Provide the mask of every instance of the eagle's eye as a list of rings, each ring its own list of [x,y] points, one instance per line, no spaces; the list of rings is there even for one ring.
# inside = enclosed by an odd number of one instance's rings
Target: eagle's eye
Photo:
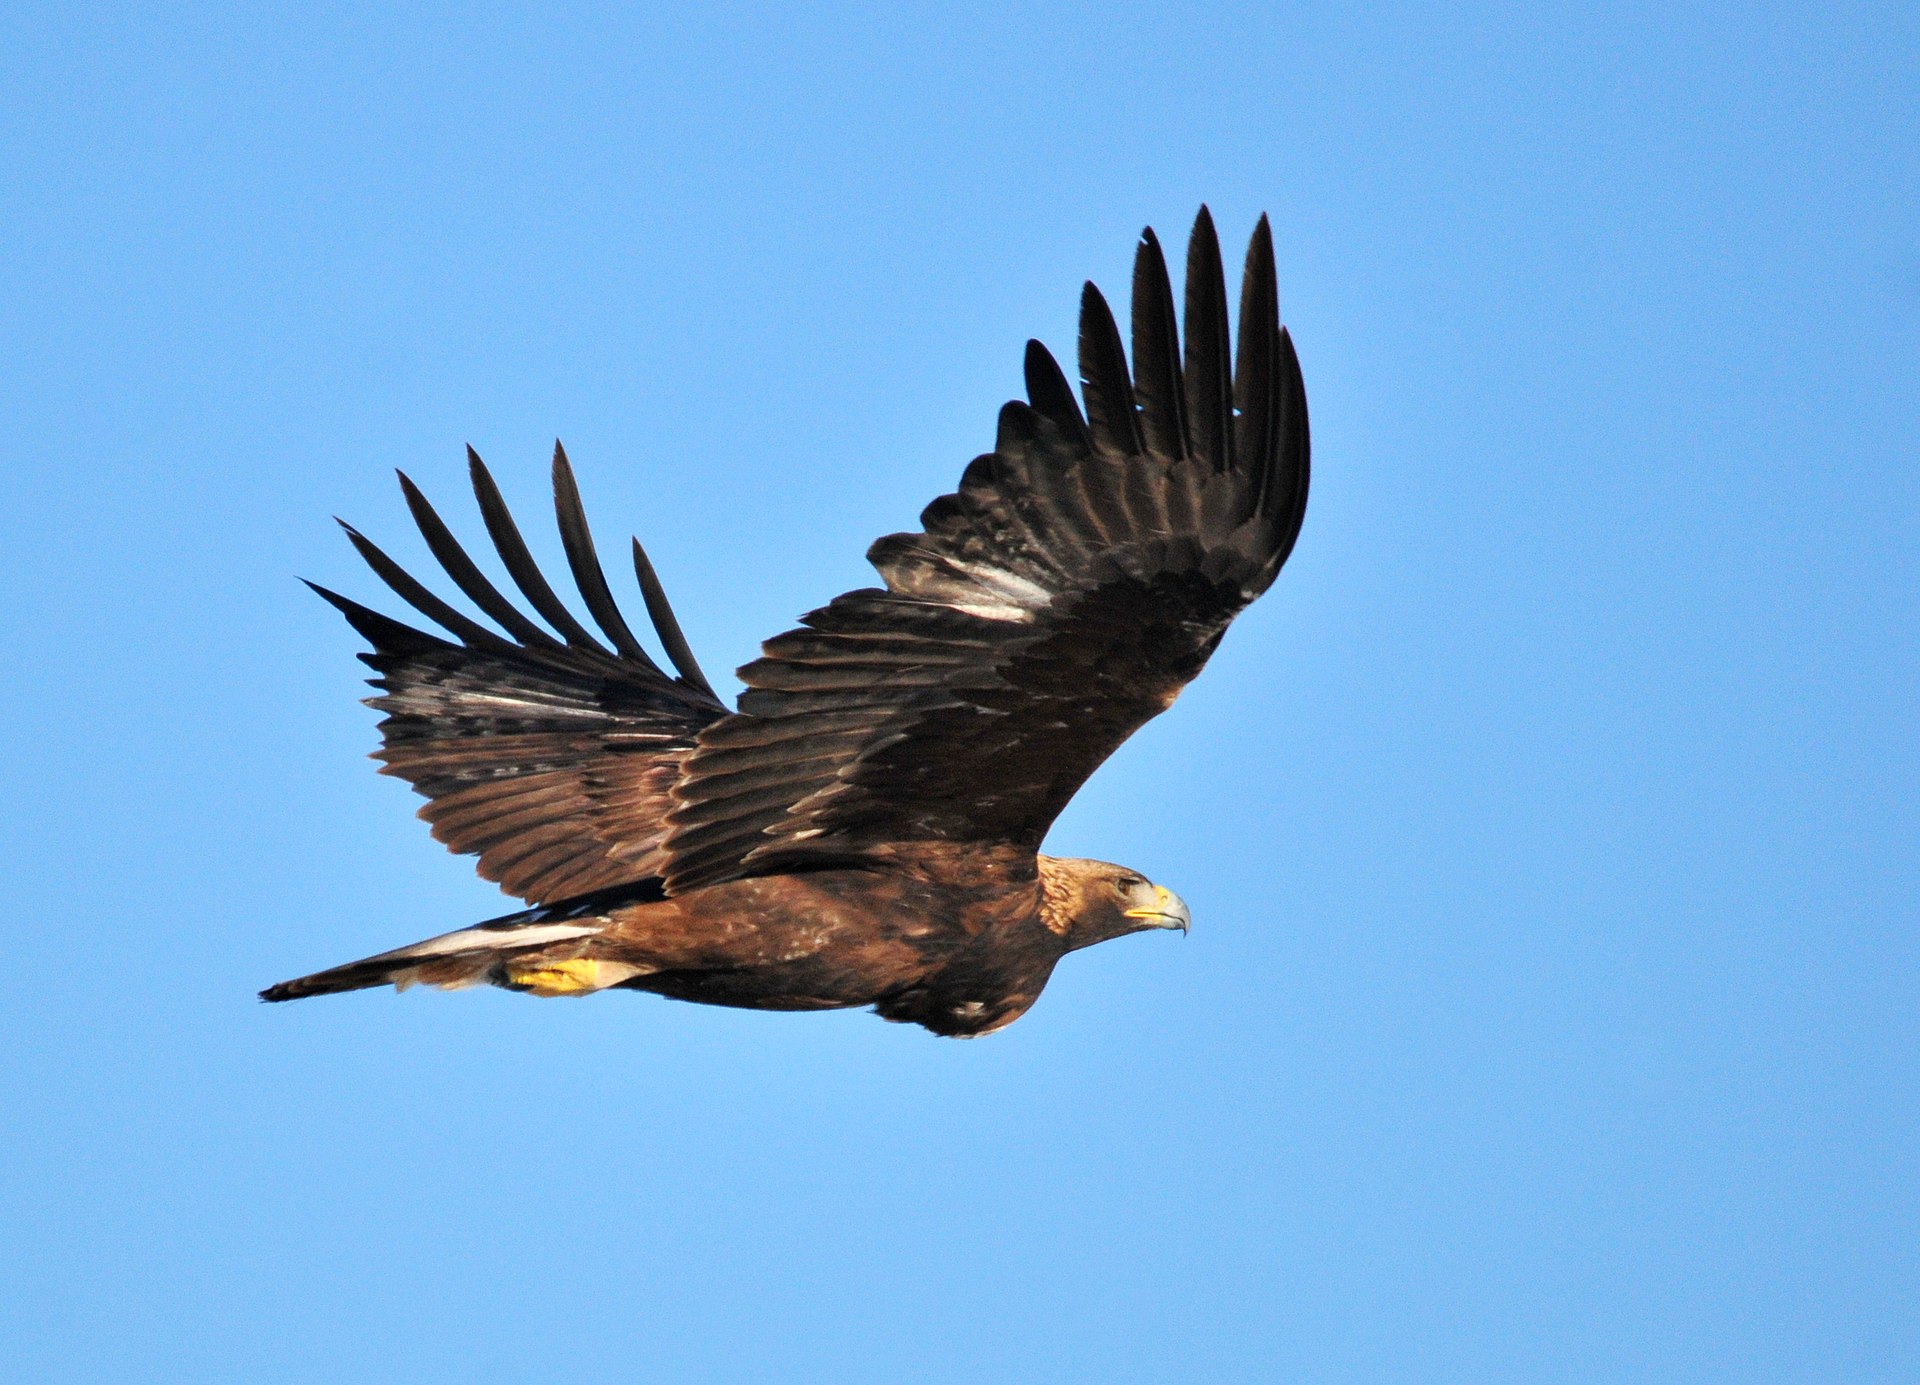
[[[1115,890],[1124,897],[1137,890],[1146,887],[1147,883],[1144,878],[1130,874],[1117,877],[1114,883]]]

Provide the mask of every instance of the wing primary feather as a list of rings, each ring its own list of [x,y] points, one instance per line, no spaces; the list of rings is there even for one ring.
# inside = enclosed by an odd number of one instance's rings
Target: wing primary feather
[[[569,646],[602,654],[609,652],[567,611],[535,564],[488,469],[473,448],[468,449],[470,476],[483,519],[503,564],[531,605],[562,637]]]
[[[1097,547],[1105,548],[1129,529],[1128,517],[1109,467],[1096,462],[1099,454],[1071,386],[1053,355],[1037,340],[1029,340],[1026,350],[1025,375],[1031,407],[1063,436],[1072,458],[1071,466],[1049,468],[1042,489],[1051,492],[1063,522]]]
[[[1083,287],[1081,303],[1080,370],[1090,429],[1107,457],[1121,459],[1121,465],[1110,466],[1109,476],[1128,519],[1128,530],[1165,533],[1169,523],[1164,501],[1147,470],[1134,460],[1147,456],[1132,380],[1118,327],[1105,297],[1090,280]]]
[[[1186,455],[1187,426],[1180,376],[1178,337],[1170,281],[1160,245],[1151,227],[1144,229],[1135,256],[1132,308],[1134,392],[1139,404],[1142,432],[1149,449],[1165,459],[1176,460]]]
[[[461,613],[434,595],[374,544],[345,521],[335,519],[361,556],[384,582],[409,605],[471,646],[490,649],[513,648],[510,642]]]
[[[1092,451],[1092,439],[1068,381],[1051,352],[1037,339],[1030,339],[1026,347],[1024,365],[1025,382],[1031,406],[1082,447]]]
[[[1115,319],[1107,302],[1096,286],[1088,281],[1082,291],[1079,339],[1079,364],[1088,423],[1093,438],[1101,450],[1126,456],[1140,456],[1144,451],[1128,365]]]
[[[1039,438],[1040,415],[1023,401],[1011,400],[1002,406],[997,426],[995,451],[987,457],[1002,502],[998,517],[1006,523],[1008,535],[1019,531],[1030,554],[1060,574],[1088,553],[1106,546],[1079,523],[1057,494],[1060,458]]]
[[[632,541],[634,567],[647,611],[669,660],[685,682],[716,701],[720,700],[699,665],[680,627],[661,583],[639,540],[636,536]]]
[[[485,576],[458,542],[419,489],[403,471],[397,474],[406,502],[431,551],[454,582],[484,613],[525,644],[540,647],[557,647],[560,643],[511,604]]]
[[[595,550],[571,465],[560,443],[556,439],[552,467],[556,514],[566,556],[577,586],[588,609],[620,654],[657,671],[657,667],[630,630],[614,601]]]
[[[306,579],[301,579],[312,591],[340,611],[354,629],[373,644],[378,654],[409,654],[451,650],[459,648],[445,640],[409,626]]]
[[[1277,291],[1271,232],[1267,217],[1263,213],[1250,240],[1243,274],[1234,380],[1238,462],[1255,476],[1256,509],[1263,511],[1275,466],[1275,425],[1278,421],[1279,381],[1276,371]]]
[[[1189,238],[1185,293],[1184,358],[1188,432],[1193,452],[1217,471],[1233,469],[1233,427],[1226,294],[1218,236],[1208,208],[1201,206]]]
[[[1269,571],[1277,572],[1291,552],[1304,519],[1310,482],[1310,429],[1304,380],[1289,331],[1282,327],[1277,335],[1283,408],[1279,448],[1282,462],[1277,469],[1282,479],[1269,512],[1275,516],[1279,532],[1275,556],[1269,563]]]

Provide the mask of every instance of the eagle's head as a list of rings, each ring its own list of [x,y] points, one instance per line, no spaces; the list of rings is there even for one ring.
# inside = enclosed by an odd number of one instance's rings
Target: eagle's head
[[[1129,868],[1095,859],[1039,857],[1042,896],[1041,917],[1046,926],[1063,937],[1070,951],[1146,929],[1189,929],[1192,915],[1178,895]]]

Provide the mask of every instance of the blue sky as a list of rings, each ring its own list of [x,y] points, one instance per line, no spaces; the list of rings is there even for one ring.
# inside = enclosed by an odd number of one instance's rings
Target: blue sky
[[[1911,1380],[1920,1370],[1916,812],[1916,320],[1920,310],[1915,14],[1900,5],[1298,8],[1118,4],[1032,8],[526,8],[14,6],[0,22],[0,567],[10,975],[0,989],[0,1327],[21,1380]],[[1177,240],[1204,199],[1236,253],[1265,209],[1314,410],[1315,495],[1296,557],[1176,708],[1116,755],[1057,825],[1051,848],[1133,863],[1191,901],[1192,937],[1139,936],[1069,958],[1034,1012],[1000,1037],[962,1045],[858,1015],[759,1016],[618,994],[583,1002],[386,992],[265,1008],[258,986],[503,911],[502,897],[428,839],[404,785],[374,776],[353,635],[294,578],[378,594],[327,516],[419,559],[390,470],[404,465],[468,536],[461,445],[485,454],[551,560],[542,507],[551,438],[565,438],[603,543],[642,534],[710,671],[741,664],[797,614],[866,579],[865,544],[909,522],[988,442],[1030,334],[1067,350],[1083,277],[1122,295],[1139,226]]]

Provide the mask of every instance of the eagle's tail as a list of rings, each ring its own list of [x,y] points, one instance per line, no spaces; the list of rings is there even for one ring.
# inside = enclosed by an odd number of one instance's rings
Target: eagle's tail
[[[270,986],[259,994],[262,1000],[276,1002],[392,984],[401,990],[416,983],[451,989],[489,982],[544,994],[576,993],[600,987],[570,984],[586,977],[575,974],[596,963],[542,958],[531,966],[514,966],[518,960],[534,963],[528,954],[591,937],[606,927],[607,919],[590,911],[537,909],[485,922],[401,948]]]

